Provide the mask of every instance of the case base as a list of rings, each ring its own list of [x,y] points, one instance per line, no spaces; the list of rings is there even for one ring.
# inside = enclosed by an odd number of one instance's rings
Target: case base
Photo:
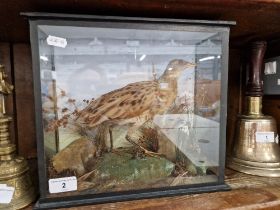
[[[113,196],[99,197],[95,197],[87,195],[88,196],[73,196],[65,198],[65,197],[60,199],[56,198],[50,199],[44,199],[40,198],[35,205],[33,209],[48,209],[65,208],[74,206],[91,205],[97,204],[117,202],[133,200],[146,199],[157,198],[161,197],[174,196],[179,196],[196,193],[203,193],[210,192],[225,191],[232,190],[227,184],[220,184],[218,185],[204,186],[200,187],[196,187],[185,189],[178,189],[162,191],[145,192],[129,194],[122,194],[118,193],[118,194]]]

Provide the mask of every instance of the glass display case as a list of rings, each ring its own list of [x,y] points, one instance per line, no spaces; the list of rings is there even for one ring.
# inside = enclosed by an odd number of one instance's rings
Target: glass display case
[[[225,147],[226,135],[227,78],[229,26],[234,22],[112,17],[53,14],[28,13],[30,24],[36,107],[36,131],[37,135],[40,188],[40,197],[37,208],[51,208],[85,204],[109,202],[199,192],[206,192],[230,189],[224,183]]]

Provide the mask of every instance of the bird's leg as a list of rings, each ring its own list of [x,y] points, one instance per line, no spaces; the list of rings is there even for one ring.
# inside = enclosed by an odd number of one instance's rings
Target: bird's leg
[[[111,126],[109,126],[109,130],[110,142],[110,152],[112,152],[113,148],[113,131]]]

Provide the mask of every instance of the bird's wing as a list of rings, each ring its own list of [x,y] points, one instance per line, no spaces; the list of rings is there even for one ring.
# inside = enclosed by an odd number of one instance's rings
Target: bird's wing
[[[131,118],[139,116],[142,113],[149,110],[155,98],[155,94],[157,87],[157,82],[153,81],[146,81],[140,82],[132,83],[122,88],[112,91],[101,96],[97,99],[93,101],[86,107],[78,113],[77,120],[81,123],[85,124],[89,127],[93,127],[105,121],[110,120],[119,120]]]

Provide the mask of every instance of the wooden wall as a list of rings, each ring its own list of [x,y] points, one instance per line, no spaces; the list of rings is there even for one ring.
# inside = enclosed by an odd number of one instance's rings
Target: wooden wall
[[[34,99],[33,78],[32,69],[31,50],[29,44],[15,44],[12,46],[13,56],[13,63],[15,91],[15,102],[17,121],[17,133],[19,153],[27,158],[37,157],[36,150],[35,125]]]
[[[242,51],[239,49],[230,49],[229,52],[229,62],[228,83],[228,98],[227,119],[227,154],[230,154],[232,147],[232,145],[234,140],[235,124],[237,117],[238,114],[241,114],[242,110],[242,82],[241,82],[243,77],[241,65],[242,55]]]

